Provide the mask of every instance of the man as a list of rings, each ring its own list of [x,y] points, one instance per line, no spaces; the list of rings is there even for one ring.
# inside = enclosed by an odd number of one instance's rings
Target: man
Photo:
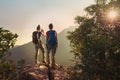
[[[32,40],[35,45],[35,64],[39,64],[40,63],[38,59],[39,52],[39,48],[41,50],[42,54],[42,63],[45,63],[45,59],[43,58],[45,58],[44,54],[45,56],[45,52],[41,38],[42,34],[43,36],[44,31],[40,29],[40,25],[38,25],[36,29],[37,30],[33,32],[32,35]],[[41,31],[40,32],[40,30],[41,30]]]
[[[51,24],[53,23],[49,24],[49,31],[46,32],[46,43],[47,53],[47,57],[46,55],[47,59],[46,62],[47,60],[47,65],[53,68],[55,67],[55,57],[56,49],[58,45],[57,34],[55,30],[53,30],[53,24]],[[51,61],[49,57],[49,55],[51,50],[52,51],[51,56]],[[51,63],[50,64],[50,62],[51,62]]]

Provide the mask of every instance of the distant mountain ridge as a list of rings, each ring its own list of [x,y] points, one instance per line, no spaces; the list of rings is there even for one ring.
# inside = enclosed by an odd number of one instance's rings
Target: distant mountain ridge
[[[70,65],[73,63],[69,60],[72,59],[73,56],[71,52],[70,54],[70,49],[71,49],[69,45],[70,43],[68,39],[67,41],[66,35],[67,37],[67,33],[68,31],[72,31],[76,28],[74,27],[70,27],[63,30],[63,31],[58,34],[58,48],[55,56],[56,60],[56,63],[63,65]],[[28,43],[20,46],[15,47],[12,49],[11,50],[11,57],[9,57],[16,61],[18,61],[20,59],[24,59],[25,60],[27,64],[34,64],[35,51],[34,44],[31,42]],[[44,45],[45,43],[45,36],[43,39]],[[41,56],[41,53],[40,54]]]

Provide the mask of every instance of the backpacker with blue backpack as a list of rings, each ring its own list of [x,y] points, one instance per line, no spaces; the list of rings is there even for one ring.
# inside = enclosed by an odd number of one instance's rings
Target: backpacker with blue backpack
[[[49,45],[53,45],[57,44],[57,43],[56,31],[55,30],[50,30],[47,32],[48,36],[48,40],[47,44]]]

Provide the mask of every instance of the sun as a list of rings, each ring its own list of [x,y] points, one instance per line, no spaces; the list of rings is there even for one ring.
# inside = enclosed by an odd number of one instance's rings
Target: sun
[[[116,19],[117,15],[117,12],[115,10],[111,10],[110,12],[109,10],[107,17],[112,20]]]

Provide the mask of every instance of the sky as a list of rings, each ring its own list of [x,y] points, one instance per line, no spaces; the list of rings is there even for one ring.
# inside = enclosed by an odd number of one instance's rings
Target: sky
[[[36,27],[39,23],[42,29],[44,29],[44,31],[45,33],[48,29],[48,25],[51,23],[53,23],[54,29],[59,33],[66,28],[71,27],[69,26],[74,26],[76,25],[74,19],[75,17],[80,15],[84,15],[84,8],[94,3],[94,0],[0,0],[0,27],[4,27],[2,28],[7,29],[14,33],[17,33],[19,36],[17,40],[16,45],[22,45],[31,41],[32,41],[32,32],[36,30]]]

